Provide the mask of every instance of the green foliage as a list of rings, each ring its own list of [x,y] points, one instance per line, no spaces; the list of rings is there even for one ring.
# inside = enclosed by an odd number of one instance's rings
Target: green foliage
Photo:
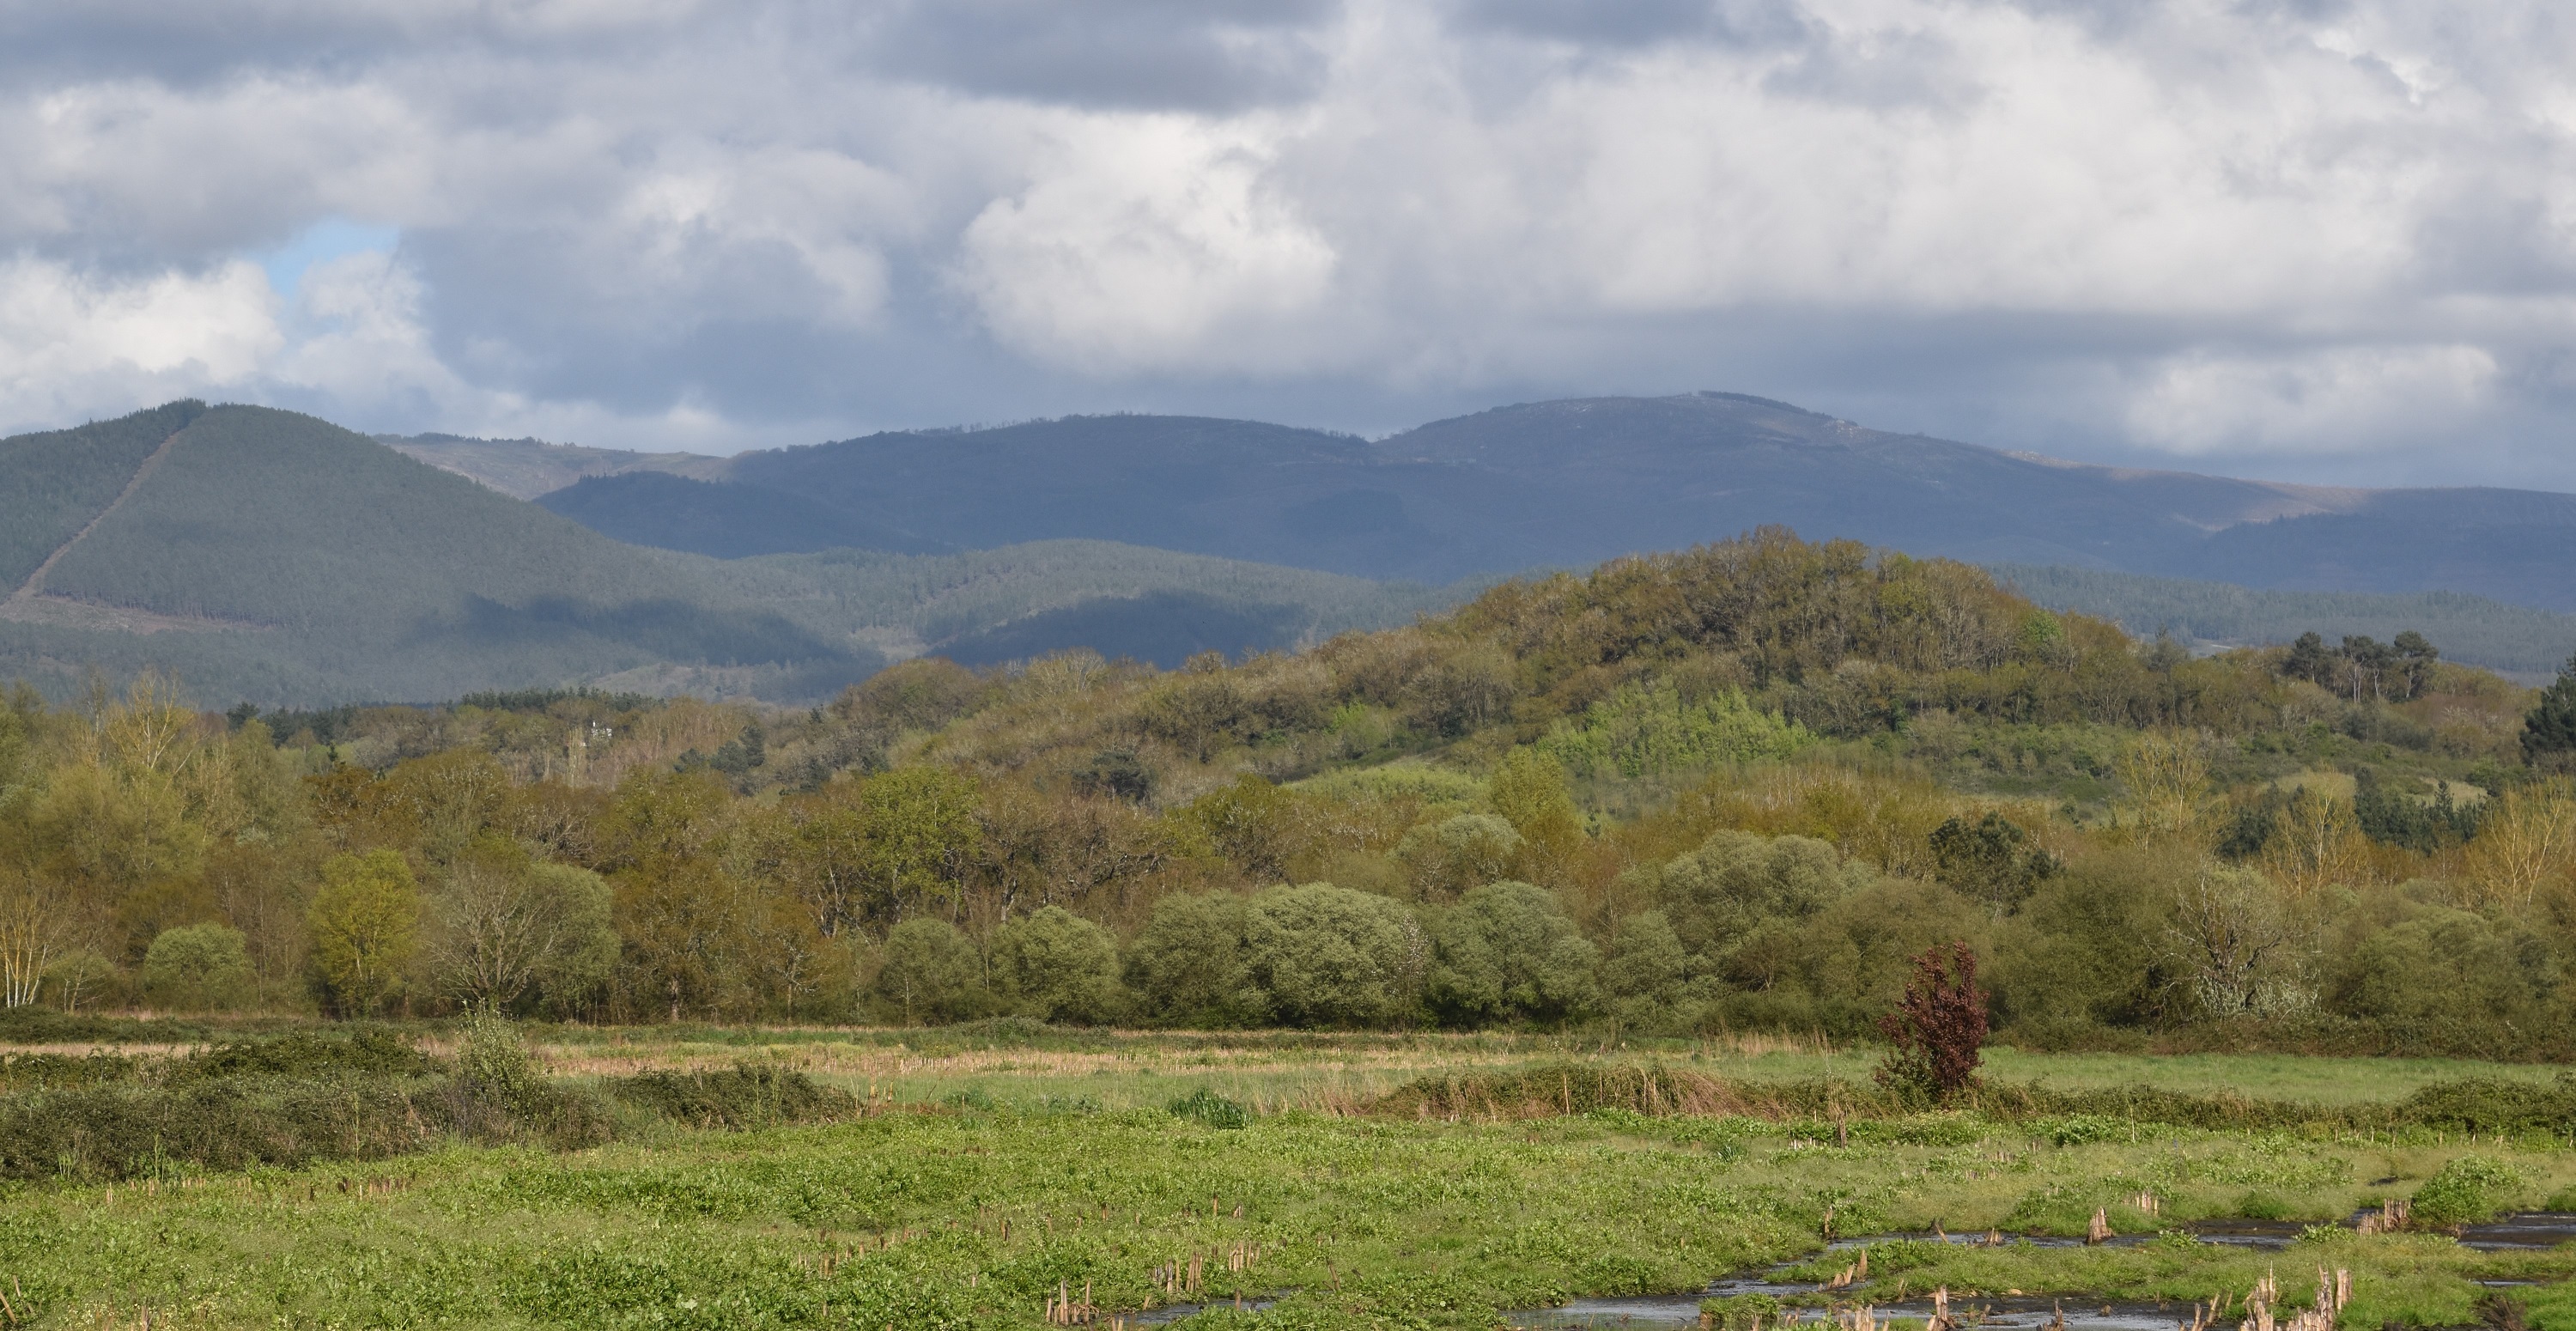
[[[2396,1106],[2394,1116],[2403,1123],[2477,1135],[2543,1133],[2555,1138],[2576,1135],[2576,1077],[2562,1072],[2555,1082],[2546,1086],[2491,1077],[2460,1078],[2431,1083],[2412,1093]]]
[[[442,1071],[444,1065],[408,1040],[388,1030],[362,1027],[343,1035],[301,1030],[274,1037],[217,1044],[183,1059],[167,1076],[173,1084],[250,1077],[313,1080],[360,1078],[420,1078]]]
[[[1240,1104],[1204,1087],[1187,1095],[1172,1100],[1166,1110],[1174,1117],[1198,1123],[1206,1127],[1225,1130],[1241,1130],[1251,1122],[1249,1112]]]
[[[143,977],[147,995],[157,1002],[183,1010],[225,1009],[240,1005],[256,980],[241,931],[219,924],[209,923],[164,930],[152,940],[143,962]]]
[[[2475,1155],[2463,1155],[2447,1162],[2413,1194],[2412,1219],[2428,1225],[2452,1225],[2489,1219],[2526,1183],[2516,1171],[2498,1161]]]
[[[1480,885],[1494,882],[1510,874],[1526,843],[1518,830],[1504,816],[1488,813],[1461,813],[1438,821],[1420,824],[1406,832],[1394,855],[1405,868],[1414,892],[1426,900],[1446,901]]]
[[[2468,912],[2433,908],[2371,934],[2340,959],[2332,992],[2338,1009],[2397,1028],[2446,1029],[2475,1041],[2476,1033],[2518,1022],[2528,1025],[2559,984],[2557,959],[2537,936]]]
[[[856,1113],[856,1100],[845,1092],[819,1084],[805,1072],[765,1063],[743,1062],[729,1069],[688,1072],[648,1072],[610,1081],[610,1089],[617,1098],[695,1127],[744,1130],[799,1123],[830,1122]]]
[[[323,883],[313,900],[308,919],[314,942],[316,966],[345,1012],[361,1016],[371,1014],[400,981],[417,943],[421,908],[418,887],[409,866],[395,850],[373,850],[363,856],[341,855],[323,865]]]
[[[973,946],[955,927],[940,919],[916,917],[897,924],[888,936],[875,985],[876,992],[907,1024],[924,1021],[954,1021],[981,1014],[987,1003],[980,962]]]
[[[1651,1020],[1651,1013],[1678,1000],[1687,974],[1688,954],[1662,911],[1649,911],[1622,919],[1612,940],[1603,950],[1599,971],[1601,989],[1614,1004],[1640,1004],[1643,1011],[1632,1010],[1631,1021],[1642,1015]]]
[[[1432,960],[1425,994],[1435,1014],[1452,1025],[1519,1022],[1559,1022],[1588,1013],[1599,1003],[1594,971],[1598,953],[1567,916],[1553,893],[1527,883],[1503,882],[1477,888],[1437,916],[1431,930]]]
[[[1556,882],[1566,861],[1585,840],[1581,820],[1568,791],[1565,771],[1556,759],[1534,748],[1524,747],[1512,749],[1497,766],[1488,784],[1488,798],[1496,813],[1505,819],[1524,842],[1526,870]]]
[[[995,972],[1004,992],[1016,1000],[1025,1011],[1046,1021],[1079,1024],[1101,1024],[1114,1018],[1122,1005],[1119,984],[1120,963],[1114,936],[1103,927],[1051,904],[998,930],[994,945]]]
[[[1581,779],[1616,775],[1634,778],[1764,760],[1786,759],[1814,742],[1816,737],[1800,724],[1753,707],[1739,690],[1728,689],[1697,701],[1685,701],[1670,680],[1646,685],[1624,684],[1608,698],[1590,704],[1578,722],[1561,722],[1539,746]]]
[[[1975,824],[1954,816],[1935,829],[1928,840],[1941,882],[1964,894],[2003,909],[2017,906],[2064,867],[2057,857],[2032,843],[2026,830],[1997,813],[1989,812]]]
[[[2520,742],[2527,762],[2536,767],[2562,767],[2576,762],[2576,657],[2569,658],[2526,717]]]
[[[1264,993],[1271,1016],[1288,1025],[1336,1027],[1380,1027],[1401,1022],[1417,1008],[1428,955],[1427,940],[1419,923],[1403,906],[1385,898],[1319,883],[1269,889],[1254,898],[1246,915],[1244,953],[1249,979]]]
[[[1686,948],[1720,963],[1738,954],[1767,927],[1808,919],[1869,884],[1874,876],[1861,864],[1847,862],[1833,846],[1802,836],[1767,837],[1748,832],[1720,831],[1693,851],[1638,873],[1637,884],[1660,907]]]
[[[1233,1026],[1257,1024],[1269,1016],[1269,1000],[1255,983],[1246,941],[1250,908],[1247,899],[1230,893],[1175,894],[1162,899],[1125,954],[1125,980],[1149,1014],[1162,1023],[1181,1026]]]
[[[462,1092],[480,1102],[505,1109],[525,1104],[541,1089],[540,1072],[533,1064],[514,1025],[494,1011],[486,1008],[473,1011],[466,1020],[462,1045],[455,1059],[455,1077]]]

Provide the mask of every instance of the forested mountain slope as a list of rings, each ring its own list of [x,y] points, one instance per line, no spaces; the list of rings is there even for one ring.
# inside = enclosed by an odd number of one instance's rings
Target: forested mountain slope
[[[1987,567],[2014,590],[2053,610],[2078,612],[2109,619],[2145,639],[2166,631],[2194,647],[2282,644],[2312,631],[2333,642],[2355,635],[2389,639],[2412,629],[2441,644],[2445,657],[2538,683],[2576,655],[2576,617],[2449,591],[2399,594],[2257,590],[2235,585],[2075,568],[1998,564]]]
[[[549,443],[530,438],[484,439],[433,433],[409,436],[376,435],[376,441],[416,459],[480,482],[516,498],[527,499],[568,486],[585,477],[623,475],[644,472],[705,479],[721,475],[728,459],[683,453],[654,453]]]
[[[300,705],[580,684],[790,699],[817,699],[903,655],[937,649],[980,662],[1081,645],[1172,665],[1194,652],[1283,649],[1349,628],[1377,627],[1450,602],[1433,590],[1089,541],[927,557],[845,551],[729,561],[630,546],[313,418],[260,408],[183,403],[76,430],[0,441],[0,551],[13,588],[0,603],[0,670],[66,693],[90,665],[119,678],[151,666],[176,672],[206,699]],[[52,556],[40,587],[26,579]]]
[[[1584,566],[1626,553],[1683,547],[1767,525],[1972,561],[2103,568],[2288,589],[2466,592],[2549,609],[2576,609],[2576,586],[2557,574],[2576,538],[2576,496],[2492,489],[2364,491],[2091,466],[1870,429],[1762,398],[1709,393],[1663,398],[1595,398],[1508,407],[1429,424],[1377,442],[1245,421],[1150,416],[1077,417],[972,431],[914,431],[736,456],[708,488],[643,476],[587,479],[540,502],[626,540],[717,554],[846,543],[857,532],[900,550],[971,548],[1062,536],[1106,540],[1426,583],[1543,566]]]

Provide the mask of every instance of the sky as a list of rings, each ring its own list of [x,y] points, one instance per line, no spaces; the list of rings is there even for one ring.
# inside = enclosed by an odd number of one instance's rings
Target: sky
[[[1773,396],[1870,425],[2091,460],[2344,484],[2576,484],[2576,21],[2549,3],[2220,0],[938,0],[212,0],[0,0],[0,432],[56,427],[185,396],[289,406],[368,431],[433,431],[717,453],[917,427],[1125,410],[1239,416],[1379,434],[1512,401],[1715,389]]]

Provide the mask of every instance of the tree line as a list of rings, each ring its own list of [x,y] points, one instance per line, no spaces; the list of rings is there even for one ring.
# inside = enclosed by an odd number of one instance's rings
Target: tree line
[[[2401,638],[2386,661],[2346,645],[2328,685],[2299,645],[2201,658],[2015,598],[1974,569],[1772,533],[1493,590],[1453,615],[1232,664],[1210,656],[1171,672],[1076,652],[991,671],[912,660],[805,712],[575,692],[483,696],[446,707],[208,714],[153,677],[58,708],[21,686],[0,718],[0,1002],[420,1015],[477,1007],[577,1020],[951,1021],[1017,1013],[1057,1022],[1205,1025],[1872,1029],[1925,949],[1965,942],[1979,958],[1997,1028],[2042,1043],[2217,1039],[2534,1054],[2565,1047],[2576,908],[2576,669],[2537,695]]]

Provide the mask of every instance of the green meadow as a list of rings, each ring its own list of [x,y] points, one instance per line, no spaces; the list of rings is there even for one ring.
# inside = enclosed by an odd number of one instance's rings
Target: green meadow
[[[1867,1053],[1754,1042],[1615,1047],[1528,1036],[1097,1035],[1008,1027],[959,1031],[539,1028],[525,1032],[544,1094],[598,1106],[585,1147],[479,1128],[463,1113],[416,1137],[309,1142],[300,1161],[217,1168],[160,1145],[121,1168],[9,1160],[20,1178],[0,1194],[0,1290],[11,1325],[107,1327],[1035,1327],[1060,1295],[1101,1326],[1177,1304],[1203,1306],[1192,1326],[1490,1328],[1506,1313],[1588,1296],[1697,1291],[1715,1278],[1783,1262],[1820,1281],[1853,1260],[1832,1239],[1996,1231],[1997,1248],[1877,1238],[1868,1278],[1809,1305],[1889,1303],[1933,1289],[2174,1304],[2241,1296],[2269,1270],[2302,1302],[2320,1265],[2353,1273],[2345,1326],[2464,1326],[2511,1315],[2534,1327],[2576,1326],[2576,1302],[2559,1295],[2576,1249],[2480,1254],[2456,1244],[2438,1221],[2576,1201],[2576,1153],[2546,1124],[2483,1131],[2400,1112],[2422,1088],[2503,1075],[2555,1104],[2547,1071],[2444,1062],[2205,1055],[2171,1059],[1993,1052],[1988,1086],[2131,1087],[2314,1106],[2311,1120],[2225,1130],[2095,1114],[1891,1109],[1871,1088]],[[310,1069],[223,1080],[205,1056],[168,1043],[136,1046],[132,1088],[14,1086],[6,1113],[94,1113],[107,1094],[363,1099],[380,1080]],[[1490,1087],[1533,1076],[1611,1087],[1650,1069],[1670,1085],[1803,1087],[1764,1113],[1647,1113],[1589,1092],[1573,1113],[1437,1113],[1405,1087]],[[772,1127],[725,1128],[721,1112],[639,1095],[636,1085],[711,1087],[745,1064],[845,1092]],[[436,1075],[406,1071],[410,1109],[456,1103],[482,1064],[452,1032],[420,1031]],[[2191,1223],[2232,1216],[2314,1225],[2285,1251],[2260,1252],[2192,1239]],[[2407,1232],[2362,1236],[2335,1224],[2364,1207],[2411,1196],[2420,1222]],[[2082,1235],[2097,1209],[2128,1243],[2038,1247],[2024,1238]],[[1782,1109],[1823,1094],[1831,1115]]]

